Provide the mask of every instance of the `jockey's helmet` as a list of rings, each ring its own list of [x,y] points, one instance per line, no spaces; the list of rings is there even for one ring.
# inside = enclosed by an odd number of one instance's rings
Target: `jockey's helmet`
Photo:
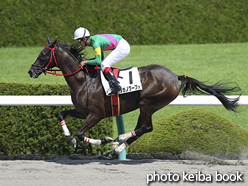
[[[80,38],[87,37],[91,36],[90,35],[89,31],[85,28],[81,27],[80,27],[77,29],[76,30],[74,33],[74,39],[76,40]]]

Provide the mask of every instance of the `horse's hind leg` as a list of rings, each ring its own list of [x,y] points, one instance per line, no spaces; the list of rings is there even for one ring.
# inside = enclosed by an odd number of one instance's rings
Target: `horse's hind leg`
[[[119,142],[125,141],[126,139],[131,138],[131,137],[136,138],[136,134],[135,131],[136,130],[139,128],[140,128],[141,124],[140,120],[140,116],[139,116],[137,125],[136,126],[134,131],[129,132],[124,134],[119,135],[113,142],[111,148],[114,149],[118,146],[119,146]]]
[[[151,132],[153,130],[152,121],[152,114],[153,113],[149,112],[148,108],[142,108],[141,111],[136,129],[132,132],[135,133],[131,136],[130,137],[127,141],[123,143],[115,149],[115,151],[118,155],[119,154],[128,146],[140,137],[145,133]],[[146,110],[145,111],[143,114],[142,110]]]
[[[101,158],[106,159],[113,159],[119,154],[128,146],[133,142],[136,140],[145,133],[150,132],[153,130],[152,123],[152,114],[151,107],[147,105],[140,108],[140,114],[137,125],[134,131],[130,133],[133,133],[133,136],[128,137],[128,135],[125,136],[130,139],[123,143],[112,151],[102,156]],[[114,141],[120,141],[119,137]],[[129,134],[128,132],[127,134]]]

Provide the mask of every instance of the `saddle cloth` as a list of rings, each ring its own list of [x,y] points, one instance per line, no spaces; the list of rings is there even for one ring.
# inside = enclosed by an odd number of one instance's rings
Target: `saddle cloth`
[[[119,82],[121,87],[121,91],[118,92],[118,94],[123,94],[132,92],[142,90],[142,86],[140,80],[139,72],[137,67],[132,67],[134,68],[124,70],[120,70],[119,72],[118,79]],[[102,84],[104,88],[106,95],[109,96],[110,90],[109,82],[106,79],[102,71],[101,72],[101,78]]]

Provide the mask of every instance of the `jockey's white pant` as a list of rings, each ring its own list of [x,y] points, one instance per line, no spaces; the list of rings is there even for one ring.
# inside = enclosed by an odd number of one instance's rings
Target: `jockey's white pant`
[[[105,58],[101,64],[101,69],[104,73],[104,69],[107,67],[111,67],[111,66],[127,56],[130,52],[130,46],[128,42],[124,39],[122,38],[119,42],[116,48]]]

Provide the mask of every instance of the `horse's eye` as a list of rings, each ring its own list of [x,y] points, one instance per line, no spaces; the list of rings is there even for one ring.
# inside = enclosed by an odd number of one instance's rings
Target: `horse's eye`
[[[46,60],[47,56],[46,57],[46,52],[44,51],[42,51],[40,56],[42,60]]]

